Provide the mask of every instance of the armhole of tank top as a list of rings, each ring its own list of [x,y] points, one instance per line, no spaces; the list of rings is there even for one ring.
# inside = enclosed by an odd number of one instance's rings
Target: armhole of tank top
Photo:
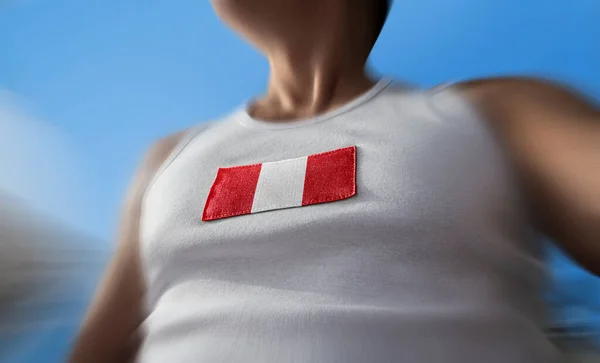
[[[462,116],[466,117],[469,124],[473,124],[483,129],[496,144],[499,152],[510,168],[510,158],[507,153],[502,147],[492,127],[483,114],[472,101],[465,96],[460,94],[456,87],[457,82],[445,82],[428,90],[426,95],[428,106],[436,115],[440,119],[449,118],[454,120]],[[526,205],[526,194],[519,185],[517,173],[511,168],[509,171],[513,186],[518,199],[523,209],[524,217],[530,223],[533,219]],[[436,97],[441,97],[441,102],[447,102],[454,105],[458,104],[459,108],[458,112],[449,112],[436,101]]]
[[[143,216],[147,197],[152,188],[156,182],[165,171],[180,154],[185,150],[188,145],[194,141],[196,137],[208,128],[213,123],[206,123],[194,126],[185,132],[165,159],[147,184],[141,198],[141,212],[139,217],[138,236],[139,255],[141,267],[141,271],[144,287],[149,288],[148,271],[146,262],[143,256],[142,235]],[[147,310],[151,310],[150,301],[147,296],[144,300],[143,308]],[[141,329],[145,330],[145,324],[142,324]]]
[[[212,123],[206,123],[192,127],[184,133],[173,149],[154,174],[146,186],[142,196],[142,211],[148,195],[156,182],[174,161],[186,148],[195,138],[209,127]]]
[[[142,256],[142,235],[141,231],[143,222],[143,213],[148,194],[156,182],[165,171],[172,163],[186,148],[197,136],[209,127],[212,123],[208,123],[204,124],[198,125],[192,127],[183,134],[181,138],[162,163],[146,186],[141,199],[141,213],[140,215],[138,241],[140,252],[140,257],[142,269],[142,274],[143,282],[147,288],[149,285],[146,262]],[[144,308],[148,309],[149,300],[145,300],[144,304]]]

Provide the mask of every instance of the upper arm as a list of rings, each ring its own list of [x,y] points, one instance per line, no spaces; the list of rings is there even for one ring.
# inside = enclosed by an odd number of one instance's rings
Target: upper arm
[[[139,249],[139,230],[142,200],[147,187],[160,167],[182,137],[182,132],[161,140],[150,149],[137,171],[124,202],[117,240],[117,247],[89,309],[74,348],[70,361],[74,363],[113,362],[126,362],[136,350],[136,331],[145,318],[143,303],[145,288],[141,265]]]
[[[561,245],[576,260],[591,271],[600,274],[600,109],[581,95],[567,87],[543,80],[531,79],[507,78],[487,81],[477,81],[465,84],[464,88],[487,115],[504,143],[518,171],[532,209],[533,216],[539,229]]]

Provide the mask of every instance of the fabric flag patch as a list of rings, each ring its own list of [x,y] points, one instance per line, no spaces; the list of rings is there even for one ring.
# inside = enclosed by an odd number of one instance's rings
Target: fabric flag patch
[[[202,220],[206,221],[272,210],[305,206],[315,204],[337,201],[349,198],[356,194],[356,146],[331,151],[294,159],[243,166],[220,168],[208,196],[205,206]]]

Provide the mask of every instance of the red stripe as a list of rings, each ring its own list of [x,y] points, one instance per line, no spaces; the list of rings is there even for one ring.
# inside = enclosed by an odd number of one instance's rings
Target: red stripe
[[[205,206],[202,220],[207,221],[246,214],[250,214],[259,177],[262,166],[262,164],[257,164],[253,165],[227,168],[219,168],[216,179],[209,193]]]
[[[324,153],[312,155],[308,157],[302,206],[335,201],[353,197],[356,193],[356,147],[353,146]]]

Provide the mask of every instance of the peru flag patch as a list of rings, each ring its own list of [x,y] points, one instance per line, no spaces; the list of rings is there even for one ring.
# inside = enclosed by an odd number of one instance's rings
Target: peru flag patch
[[[273,210],[305,206],[315,204],[337,201],[349,198],[356,194],[356,147],[354,146],[294,159],[250,165],[224,168],[220,168],[208,196],[205,206],[202,221],[208,221],[248,214]]]

